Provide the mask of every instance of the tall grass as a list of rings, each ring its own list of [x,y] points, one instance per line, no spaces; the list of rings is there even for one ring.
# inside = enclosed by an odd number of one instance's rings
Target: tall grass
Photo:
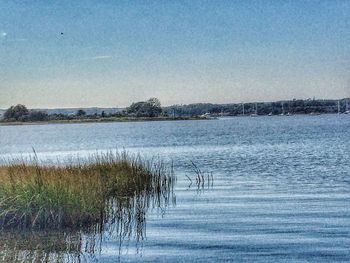
[[[79,228],[93,226],[102,229],[109,225],[114,225],[122,235],[130,235],[129,228],[126,224],[134,224],[136,231],[143,231],[143,226],[146,208],[152,205],[159,207],[166,206],[173,197],[173,187],[175,179],[172,169],[168,167],[159,161],[145,161],[138,157],[134,157],[124,153],[109,153],[103,154],[97,154],[83,161],[66,165],[48,165],[40,164],[36,158],[34,162],[21,162],[9,163],[0,167],[0,226],[4,228],[35,228],[44,229]],[[128,218],[120,224],[122,216]]]

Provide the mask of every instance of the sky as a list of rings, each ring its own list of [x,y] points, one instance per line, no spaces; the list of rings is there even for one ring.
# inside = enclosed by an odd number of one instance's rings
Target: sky
[[[309,1],[287,0],[242,1],[168,0],[161,1],[83,0],[0,0],[0,109],[20,103],[32,108],[79,107],[124,107],[135,101],[156,97],[165,105],[205,102],[220,103],[266,101],[299,98],[341,98],[350,96],[350,0]]]

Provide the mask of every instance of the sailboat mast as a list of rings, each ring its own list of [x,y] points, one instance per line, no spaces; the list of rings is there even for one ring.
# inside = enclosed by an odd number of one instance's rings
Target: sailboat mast
[[[340,101],[338,99],[338,114],[340,114]]]
[[[245,114],[245,105],[246,104],[242,103],[243,113],[243,117]]]

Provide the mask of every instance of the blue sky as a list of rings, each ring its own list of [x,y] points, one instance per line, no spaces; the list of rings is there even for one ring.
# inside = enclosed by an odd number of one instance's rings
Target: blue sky
[[[265,101],[298,98],[334,98],[350,96],[350,1],[278,1],[127,1],[105,0],[94,1],[0,0],[0,108],[5,108],[13,104],[22,103],[32,107],[125,106],[135,101],[157,96],[165,105],[198,102],[209,102],[222,103],[248,101]]]

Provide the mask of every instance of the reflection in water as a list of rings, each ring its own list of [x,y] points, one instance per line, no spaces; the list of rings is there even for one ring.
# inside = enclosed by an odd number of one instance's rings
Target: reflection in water
[[[123,187],[118,189],[118,193],[106,202],[104,212],[102,213],[100,222],[88,228],[75,230],[67,229],[63,231],[36,231],[4,230],[0,233],[1,237],[0,242],[0,262],[92,262],[97,261],[97,256],[101,251],[104,238],[112,238],[117,240],[119,255],[120,256],[123,243],[131,240],[135,240],[137,248],[146,236],[146,216],[149,209],[158,209],[163,215],[169,205],[175,205],[176,199],[174,192],[174,186],[176,179],[172,170],[169,173],[149,178],[149,180],[135,181],[129,184],[123,184]]]
[[[193,177],[186,174],[185,175],[189,181],[188,188],[189,190],[194,184],[197,189],[197,193],[201,193],[202,192],[206,189],[208,190],[214,186],[214,181],[213,172],[203,171],[192,161],[190,161],[194,174],[194,179],[190,178]]]
[[[24,232],[24,233],[9,231],[1,232],[0,251],[0,260],[3,262],[66,262],[64,261],[73,262],[80,262],[81,258],[81,252],[89,254],[92,259],[93,255],[97,248],[98,242],[94,235],[85,235],[85,232],[71,232],[67,233],[53,232]]]

